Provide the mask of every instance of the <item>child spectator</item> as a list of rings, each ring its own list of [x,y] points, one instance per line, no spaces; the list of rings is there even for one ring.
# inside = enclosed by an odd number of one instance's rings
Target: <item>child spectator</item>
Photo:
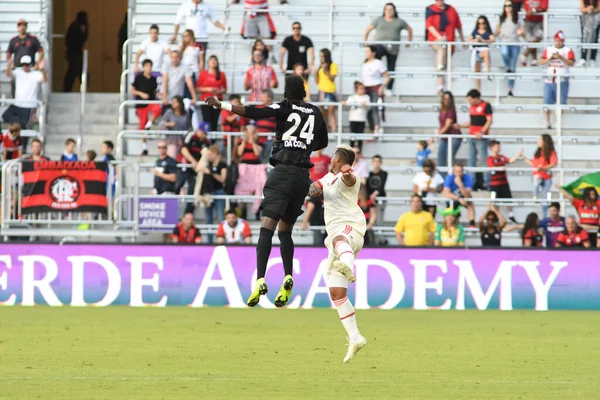
[[[352,133],[363,134],[367,120],[368,104],[371,98],[366,93],[365,85],[358,81],[354,81],[354,94],[348,97],[348,99],[342,104],[350,106],[349,116],[350,126],[350,130]],[[363,141],[361,140],[356,141],[351,139],[350,144],[351,147],[358,147],[362,152]]]
[[[565,228],[565,218],[560,216],[560,204],[557,202],[553,202],[549,207],[549,217],[545,218],[540,221],[540,228],[544,230],[545,233],[546,247],[551,248],[556,247],[556,243],[559,235]]]
[[[321,64],[315,76],[319,91],[319,102],[337,102],[335,79],[338,73],[338,65],[332,61],[330,49],[325,48],[321,50],[319,55]],[[332,105],[328,105],[321,108],[323,115],[327,117],[329,130],[331,132],[337,132],[337,126],[336,107]]]
[[[491,155],[487,156],[487,168],[502,168],[499,170],[497,169],[490,172],[491,179],[490,180],[490,191],[495,193],[496,199],[511,199],[512,197],[510,186],[507,179],[506,169],[505,166],[513,163],[521,158],[522,153],[510,159],[500,154],[500,143],[495,140],[490,140],[489,145]],[[509,214],[509,218],[512,222],[517,223],[514,217],[513,208],[512,206],[508,206]]]
[[[64,149],[64,153],[60,156],[60,161],[77,161],[78,159],[77,155],[74,152],[76,142],[73,138],[68,138],[65,142]]]
[[[558,161],[552,137],[548,134],[542,134],[538,140],[538,147],[532,160],[525,157],[523,157],[524,161],[534,168],[533,175],[533,196],[537,199],[539,195],[544,201],[552,186],[552,174],[551,169],[555,167],[558,163]],[[542,202],[543,216],[546,217],[548,212],[548,206]]]
[[[378,59],[378,55],[376,46],[368,46],[365,50],[365,61],[362,70],[362,81],[365,86],[366,92],[369,96],[371,103],[383,103],[384,87],[389,84],[391,78],[384,63]],[[371,130],[376,134],[381,133],[381,127],[383,116],[380,116],[380,107],[376,105],[370,107],[368,114],[368,119]]]
[[[10,160],[14,159],[21,158],[23,154],[23,150],[21,132],[21,127],[20,123],[10,123],[8,126],[8,132],[3,135],[0,139],[2,143],[3,151],[3,160]]]
[[[134,68],[135,75],[140,73],[139,62],[142,54],[146,54],[146,58],[152,60],[153,70],[153,75],[158,78],[161,74],[161,72],[164,62],[165,54],[170,55],[170,49],[167,42],[159,38],[159,28],[157,24],[152,24],[149,29],[149,36],[141,42],[139,49],[135,55]]]
[[[417,149],[416,158],[417,166],[421,167],[423,166],[423,162],[429,158],[429,156],[433,150],[433,145],[432,147],[433,139],[428,140],[430,141],[426,141],[422,140],[417,142]]]
[[[109,182],[112,182],[112,189],[111,193],[114,195],[116,188],[116,166],[112,165],[111,166],[111,162],[115,160],[115,158],[112,153],[113,149],[114,149],[114,145],[112,141],[107,140],[102,143],[101,151],[104,157],[102,161],[107,163],[108,174],[107,179],[107,194],[108,192],[108,186]]]
[[[147,59],[142,62],[143,68],[143,72],[135,78],[131,88],[131,92],[135,97],[136,100],[148,100],[152,101],[157,99],[157,78],[152,75],[152,61]],[[145,130],[150,129],[154,121],[161,116],[162,108],[160,104],[136,104],[136,111],[139,121],[139,130]]]
[[[85,154],[85,161],[90,162],[95,161],[96,156],[97,158],[97,153],[93,150],[87,150]]]
[[[304,87],[306,94],[305,101],[309,101],[311,100],[310,91],[310,86],[305,74],[305,69],[303,65],[298,63],[299,64],[295,64],[292,71],[294,75],[298,76],[302,78],[304,83]]]
[[[331,162],[331,158],[327,155],[324,155],[322,149],[314,152],[309,161],[314,165],[310,170],[310,178],[313,182],[317,181],[326,175],[329,171],[329,167]]]

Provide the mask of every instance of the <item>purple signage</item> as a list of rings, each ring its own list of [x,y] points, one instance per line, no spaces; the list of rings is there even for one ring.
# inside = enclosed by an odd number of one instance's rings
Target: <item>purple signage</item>
[[[169,228],[161,228],[160,225],[174,225],[178,223],[178,202],[176,198],[164,198],[156,197],[158,198],[139,199],[139,225],[141,230],[150,230],[171,229]]]

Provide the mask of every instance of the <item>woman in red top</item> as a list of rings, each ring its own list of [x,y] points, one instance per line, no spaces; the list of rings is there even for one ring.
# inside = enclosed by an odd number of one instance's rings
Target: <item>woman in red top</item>
[[[543,200],[547,199],[547,195],[552,186],[552,174],[551,169],[555,167],[558,163],[558,161],[552,137],[548,134],[542,134],[538,140],[538,147],[532,160],[525,157],[523,157],[524,161],[534,168],[533,175],[534,184],[533,185],[533,194],[534,198],[540,197]],[[544,218],[548,216],[548,203],[542,203],[543,214]]]
[[[586,187],[583,191],[582,199],[575,198],[558,185],[556,187],[563,193],[564,197],[568,199],[577,210],[581,227],[587,231],[593,230],[595,233],[600,225],[600,200],[596,188],[592,187]],[[596,235],[594,234],[588,236],[592,247],[596,247]]]
[[[524,225],[523,226],[522,236],[523,246],[526,247],[542,247],[543,241],[543,237],[539,231],[539,216],[535,213],[530,213],[527,217]]]
[[[208,60],[208,69],[200,72],[197,82],[197,92],[199,93],[201,102],[212,96],[217,98],[222,101],[223,99],[223,95],[227,90],[227,82],[225,74],[220,71],[219,62],[218,58],[213,55]],[[203,119],[211,124],[211,131],[217,131],[218,129],[219,115],[221,110],[206,105],[202,105],[201,108]]]

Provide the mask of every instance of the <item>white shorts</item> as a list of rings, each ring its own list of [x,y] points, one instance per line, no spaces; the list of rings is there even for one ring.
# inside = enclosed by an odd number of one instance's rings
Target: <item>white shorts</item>
[[[358,255],[364,244],[364,237],[360,233],[348,226],[349,229],[340,230],[337,232],[328,232],[328,235],[325,241],[325,244],[328,250],[328,263],[329,269],[326,275],[326,278],[328,287],[340,287],[347,288],[349,282],[342,274],[332,269],[333,264],[338,258],[333,245],[333,240],[335,237],[342,236],[346,238],[351,247],[354,252],[355,257]]]

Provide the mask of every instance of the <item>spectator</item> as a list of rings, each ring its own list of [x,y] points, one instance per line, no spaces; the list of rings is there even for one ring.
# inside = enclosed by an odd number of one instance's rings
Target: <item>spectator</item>
[[[174,96],[171,100],[171,106],[162,116],[160,124],[160,128],[164,130],[177,131],[183,131],[188,132],[192,130],[198,129],[199,125],[197,114],[190,110],[186,110],[184,102],[181,96]],[[167,153],[171,158],[176,158],[182,144],[183,136],[172,134],[174,135],[166,135]]]
[[[22,158],[23,152],[22,140],[21,133],[21,125],[18,123],[10,123],[8,126],[8,132],[3,135],[2,139],[3,155],[2,160],[7,160],[18,159]]]
[[[311,100],[310,90],[310,86],[307,77],[306,79],[305,71],[304,67],[300,64],[298,63],[293,66],[292,70],[292,74],[301,77],[304,83],[304,87],[306,95],[305,96],[304,100],[308,102]]]
[[[468,201],[472,196],[473,181],[471,176],[464,173],[464,168],[462,164],[457,162],[453,167],[453,173],[447,176],[444,183],[444,197],[454,202],[454,207],[456,208],[460,205],[467,208],[469,222],[470,228],[475,228],[475,210],[472,202]]]
[[[431,160],[425,160],[422,166],[423,171],[416,174],[412,181],[413,187],[413,193],[418,195],[424,198],[425,206],[425,210],[429,212],[435,219],[436,211],[436,202],[435,200],[438,194],[442,192],[444,187],[444,178],[437,172],[435,163]]]
[[[420,196],[416,195],[411,195],[410,211],[403,214],[398,221],[395,227],[396,236],[398,243],[402,246],[432,246],[434,242],[434,234],[436,231],[436,224],[431,214],[423,210],[423,202]]]
[[[244,128],[247,123],[247,119],[231,112],[232,111],[222,110],[221,113],[221,127],[222,131],[227,132],[243,132]],[[231,94],[228,99],[231,105],[241,105],[241,100],[240,96],[236,94]],[[221,151],[224,155],[227,151],[227,142],[229,138],[228,136],[223,136],[223,142],[219,143]],[[234,151],[232,155],[235,160],[236,152]],[[233,149],[235,150],[235,144]]]
[[[71,92],[74,83],[76,79],[81,77],[83,70],[83,49],[88,38],[89,31],[88,14],[84,11],[79,11],[76,16],[76,18],[69,26],[65,37],[66,55],[68,65],[64,80],[63,89],[64,92]]]
[[[270,51],[272,50],[272,46],[266,46],[262,39],[256,39],[252,47],[251,53],[249,58],[248,67],[251,67],[254,63],[253,55],[255,51],[260,51],[265,55],[264,60],[265,65],[272,65],[271,59],[269,57]],[[275,63],[278,61],[274,58]]]
[[[136,100],[153,101],[157,99],[157,79],[152,74],[152,61],[148,59],[143,61],[143,73],[137,76],[131,86],[131,92],[135,97]],[[136,104],[136,113],[138,117],[140,130],[146,130],[150,129],[154,121],[160,117],[162,112],[162,108],[160,104]]]
[[[202,0],[186,0],[180,7],[177,14],[174,27],[174,32],[169,43],[175,43],[181,24],[185,22],[185,30],[192,30],[196,48],[199,49],[200,58],[199,65],[200,70],[204,69],[204,59],[208,44],[208,21],[212,22],[217,27],[224,31],[225,27],[220,21],[213,21],[213,11],[212,7]]]
[[[200,51],[196,44],[193,31],[187,28],[182,35],[182,41],[179,46],[178,50],[182,55],[181,64],[191,72],[191,77],[194,88],[195,87],[197,78],[199,74],[200,66],[199,68],[201,56]],[[191,98],[191,92],[188,87],[184,87],[184,98]]]
[[[201,191],[201,194],[209,194],[212,196],[221,196],[225,195],[224,187],[227,177],[227,165],[223,160],[218,145],[214,144],[209,147],[208,156],[208,165],[204,170],[204,174]],[[212,225],[215,221],[215,216],[218,223],[225,215],[225,209],[226,199],[213,199],[211,205],[205,208],[205,212],[207,224]],[[209,235],[209,243],[212,243],[212,235]]]
[[[269,0],[244,0],[244,7],[246,11],[242,23],[241,36],[245,39],[263,38],[270,39],[276,39],[276,29],[270,14],[266,11],[269,7]],[[238,4],[240,0],[232,0],[232,4]],[[287,0],[280,0],[280,4],[287,4]]]
[[[237,146],[237,154],[240,160],[239,165],[239,175],[235,190],[235,196],[262,196],[264,186],[266,182],[266,178],[265,165],[261,164],[261,158],[262,147],[258,141],[258,137],[255,125],[250,124],[246,126],[246,133]],[[259,209],[260,200],[256,199],[252,210],[253,214],[257,214]]]
[[[363,156],[359,147],[355,146],[353,150],[355,154],[355,159],[352,167],[356,176],[360,179],[361,184],[365,184],[367,179],[369,175],[369,167],[368,162]]]
[[[22,67],[24,56],[28,56],[29,60],[26,64],[30,65],[37,61],[35,68],[41,70],[44,68],[40,64],[44,59],[44,51],[39,41],[36,36],[32,35],[27,32],[28,22],[21,17],[17,22],[18,35],[13,37],[9,42],[6,55],[7,61],[7,68],[12,65],[17,68]]]
[[[216,235],[218,244],[251,244],[252,232],[249,224],[244,220],[238,217],[235,210],[228,210],[225,216],[225,220],[219,224]]]
[[[566,104],[569,88],[569,77],[564,76],[570,74],[570,69],[575,63],[575,55],[571,48],[564,46],[565,35],[562,31],[558,31],[554,37],[554,46],[551,46],[544,50],[540,61],[540,65],[549,64],[544,87],[544,104],[549,105],[555,105],[558,96],[557,79],[560,83],[560,105]],[[546,115],[547,128],[551,130],[551,112],[548,108]]]
[[[506,227],[507,222],[503,215],[490,203],[487,212],[483,214],[478,223],[481,239],[482,246],[487,247],[501,247],[502,230]]]
[[[194,224],[194,215],[190,212],[186,212],[183,217],[180,223],[177,224],[171,235],[172,244],[173,243],[198,244],[202,242],[202,239],[200,231]]]
[[[26,157],[26,161],[49,161],[49,158],[45,157],[42,153],[42,143],[39,139],[35,138],[31,141],[31,154],[27,159]]]
[[[510,0],[504,0],[504,5],[503,10],[500,16],[499,24],[496,26],[495,35],[500,42],[511,43],[515,43],[519,42],[519,37],[525,33],[519,18],[517,9]],[[505,68],[507,73],[515,73],[520,51],[520,46],[516,45],[501,45],[500,50]],[[515,79],[508,79],[508,96],[514,96],[513,92],[515,84]]]
[[[336,103],[338,100],[336,90],[335,80],[338,74],[338,65],[332,61],[331,52],[325,48],[320,51],[319,55],[321,64],[315,76],[319,91],[319,101]],[[337,132],[337,108],[333,105],[328,105],[321,108],[323,115],[326,115],[329,121],[329,132]]]
[[[369,197],[376,193],[375,196],[380,197],[386,197],[385,185],[386,185],[388,174],[385,170],[382,169],[382,165],[383,161],[381,156],[377,154],[372,157],[372,170],[369,172],[366,185],[367,189],[367,194]]]
[[[114,144],[111,140],[107,140],[102,143],[101,148],[102,153],[103,157],[102,161],[107,163],[107,170],[108,168],[107,177],[107,192],[114,196],[116,189],[116,166],[111,164],[115,159],[112,153],[114,148]],[[112,185],[109,193],[109,185],[112,181]]]
[[[151,59],[153,68],[152,71],[152,75],[158,79],[162,79],[161,72],[164,66],[165,58],[165,54],[170,55],[171,51],[167,42],[159,38],[159,26],[153,23],[150,27],[148,37],[141,42],[140,47],[135,55],[134,70],[135,74],[139,74],[140,72],[139,66],[141,54],[146,54],[145,59]],[[163,82],[159,82],[160,85]]]
[[[455,162],[457,153],[462,143],[462,138],[454,138],[450,139],[447,135],[460,135],[461,132],[457,124],[457,116],[454,98],[452,93],[448,91],[445,91],[442,96],[440,108],[438,134],[443,136],[440,140],[438,151],[438,161],[439,167],[444,168],[448,167],[448,172],[450,172],[451,166]],[[451,140],[452,153],[450,161],[448,159],[448,141]],[[446,173],[442,173],[443,177],[447,175]]]
[[[443,218],[443,222],[437,225],[434,241],[435,246],[448,247],[464,246],[465,242],[464,233],[464,229],[462,225],[458,224],[458,218],[460,215],[460,208],[455,209],[453,208],[447,208],[442,214]]]
[[[372,229],[375,224],[377,220],[377,209],[375,199],[376,194],[374,193],[370,196],[367,195],[367,189],[366,185],[361,185],[358,196],[358,204],[364,214],[366,222],[366,231],[364,237],[365,245],[370,245],[375,244],[375,237]]]
[[[530,213],[527,217],[524,225],[522,231],[522,239],[524,247],[542,247],[543,238],[539,231],[539,216],[535,213]]]
[[[384,85],[387,85],[391,79],[386,67],[381,60],[377,59],[377,50],[375,46],[367,46],[365,52],[366,57],[362,71],[362,79],[365,86],[366,92],[369,96],[371,103],[381,103],[384,93]],[[378,106],[371,106],[368,115],[368,119],[371,130],[375,133],[380,133],[381,121]]]
[[[579,217],[579,222],[585,231],[589,230],[598,231],[600,223],[600,201],[596,187],[586,187],[583,191],[582,199],[575,198],[569,193],[563,189],[559,185],[555,185],[563,194],[565,198],[569,200],[576,209]],[[596,247],[596,235],[590,235],[589,239],[592,247]]]
[[[552,202],[549,207],[549,217],[545,218],[541,220],[539,225],[541,229],[543,229],[545,233],[546,247],[551,248],[556,247],[556,243],[559,235],[565,228],[565,218],[560,216],[560,204],[557,202]]]
[[[309,225],[315,227],[322,227],[322,229],[312,231],[313,237],[313,245],[316,247],[322,247],[327,235],[324,229],[325,223],[324,217],[323,198],[322,196],[319,197],[309,197],[305,204],[305,209],[304,218],[301,226],[301,230],[306,231],[309,229]]]
[[[430,42],[455,42],[455,31],[458,30],[461,42],[465,42],[465,40],[459,15],[453,6],[445,4],[445,0],[435,0],[435,3],[426,8],[426,19],[425,23],[426,31],[426,40]],[[441,72],[447,70],[447,57],[448,45],[433,44],[432,47],[436,53],[436,60],[437,70]],[[437,79],[437,85],[438,93],[444,92],[444,75],[439,75]],[[451,48],[452,55],[455,50],[455,46],[453,44]]]
[[[349,116],[350,130],[352,133],[363,134],[366,125],[368,108],[367,105],[371,99],[366,93],[366,88],[360,81],[354,81],[354,94],[348,97],[348,99],[342,104],[350,106]],[[350,147],[357,147],[362,151],[363,140],[350,140]]]
[[[315,69],[315,57],[313,44],[311,39],[301,34],[302,30],[301,23],[296,21],[292,25],[293,34],[285,38],[280,51],[279,64],[282,72],[286,73],[292,69],[297,64],[301,64],[304,68],[304,73],[306,77]],[[284,58],[287,51],[287,65],[284,69]]]
[[[522,151],[515,157],[510,159],[500,154],[500,143],[495,140],[490,140],[489,145],[491,155],[487,157],[487,167],[491,169],[494,168],[501,168],[497,169],[491,170],[490,191],[495,193],[495,199],[511,199],[512,195],[506,172],[506,165],[511,164],[518,160],[523,156]],[[516,224],[513,211],[513,207],[508,205],[509,219]]]
[[[544,34],[544,30],[543,26],[544,16],[540,13],[545,13],[548,9],[549,0],[524,0],[523,3],[526,15],[524,24],[526,41],[532,43],[537,43],[542,41]],[[537,55],[537,48],[528,46],[520,57],[523,68],[527,66],[528,56],[531,55],[532,59],[531,66],[538,66]]]
[[[275,134],[277,124],[275,118],[266,118],[264,119],[259,119],[255,121],[258,134]],[[272,153],[273,143],[272,138],[265,136],[259,136],[258,143],[262,148],[261,159],[261,163],[268,164]],[[273,103],[274,95],[272,90],[268,89],[262,93],[261,100],[262,104],[257,107],[262,108],[271,106]]]
[[[329,171],[331,159],[328,155],[323,154],[323,150],[318,150],[312,153],[314,154],[310,157],[310,161],[313,165],[309,172],[310,174],[310,180],[313,182],[317,181],[325,176]]]
[[[534,168],[533,175],[533,195],[536,200],[539,194],[541,199],[545,200],[552,186],[552,174],[551,169],[555,167],[558,163],[558,161],[552,137],[548,134],[542,134],[538,140],[538,147],[532,160],[524,157],[524,161]],[[547,218],[548,208],[547,203],[542,203],[543,216]]]
[[[403,30],[407,30],[408,34],[408,41],[412,41],[413,35],[412,28],[402,19],[398,17],[396,6],[392,3],[387,3],[384,7],[383,15],[374,19],[370,25],[368,25],[363,39],[367,43],[370,32],[375,29],[376,31],[374,42],[396,42],[401,41],[401,34]],[[400,46],[391,44],[376,44],[377,52],[379,59],[386,57],[387,65],[387,70],[394,73],[396,66],[396,62],[399,55]],[[393,77],[388,83],[385,95],[389,96],[393,95],[391,91],[394,83]],[[406,47],[411,47],[407,43]]]
[[[598,39],[598,35],[600,31],[600,25],[598,19],[598,14],[600,11],[600,5],[598,0],[580,0],[581,21],[582,43],[596,44]],[[587,62],[589,66],[594,69],[597,52],[597,48],[591,49],[582,47],[582,55],[580,60],[577,64],[577,67],[585,67]]]
[[[478,17],[475,28],[467,40],[475,44],[472,45],[472,55],[471,62],[473,70],[478,73],[481,72],[481,63],[485,63],[485,72],[491,72],[491,62],[490,49],[488,43],[493,43],[495,40],[489,21],[485,15],[482,15]],[[475,79],[476,88],[480,91],[481,89],[481,79]],[[487,76],[490,81],[492,76]]]
[[[87,150],[85,154],[85,159],[84,161],[88,162],[92,162],[96,160],[97,154],[94,150]]]
[[[182,64],[182,56],[180,52],[176,51],[172,51],[170,55],[171,62],[164,65],[162,72],[162,97],[163,105],[167,106],[170,100],[175,96],[179,96],[184,97],[185,87],[191,95],[191,100],[194,105],[197,102],[192,77],[192,72]]]
[[[428,147],[433,144],[433,138],[428,141],[422,140],[418,141],[416,146],[417,150],[416,157],[417,166],[422,167],[424,161],[428,159],[433,149],[429,149]]]
[[[591,245],[591,235],[588,235],[586,230],[577,224],[577,219],[573,216],[567,216],[565,223],[565,228],[558,236],[555,246],[557,247],[580,248],[585,248],[596,247]]]
[[[157,143],[158,154],[158,158],[152,171],[154,178],[154,193],[158,195],[176,195],[175,184],[177,180],[177,161],[167,155],[167,144],[163,139]]]
[[[469,151],[468,163],[469,167],[486,167],[487,161],[488,141],[483,137],[488,135],[493,121],[493,113],[492,106],[481,98],[481,94],[478,90],[474,89],[467,93],[467,99],[470,105],[470,120],[458,127],[465,128],[469,128],[469,133],[472,137],[468,139]],[[485,173],[477,172],[476,177],[475,190],[481,190],[489,187],[489,173]],[[479,163],[476,161],[479,154]]]
[[[208,60],[208,69],[201,71],[197,83],[197,89],[200,95],[200,101],[203,103],[201,108],[203,119],[211,124],[211,131],[217,131],[218,129],[219,117],[221,110],[204,104],[204,102],[208,97],[213,96],[222,101],[225,93],[227,92],[227,79],[225,73],[221,72],[218,58],[213,54]]]
[[[244,83],[244,90],[251,90],[250,97],[250,101],[255,102],[260,100],[263,91],[279,87],[278,86],[278,81],[275,72],[272,67],[269,66],[264,63],[265,59],[265,53],[257,50],[253,52],[254,65],[247,70]]]
[[[200,161],[203,149],[209,146],[207,135],[210,131],[210,125],[206,122],[202,122],[197,130],[191,132],[185,137],[183,146],[181,150],[182,160],[183,164],[189,164],[191,168],[185,167],[181,168],[175,187],[175,192],[179,193],[187,181],[188,187],[187,195],[193,195],[196,183],[196,175],[199,161]],[[193,203],[187,203],[186,212],[193,212],[194,208]]]
[[[69,138],[65,140],[64,151],[60,158],[60,161],[64,161],[73,162],[78,160],[77,154],[74,153],[76,143],[75,139]]]

